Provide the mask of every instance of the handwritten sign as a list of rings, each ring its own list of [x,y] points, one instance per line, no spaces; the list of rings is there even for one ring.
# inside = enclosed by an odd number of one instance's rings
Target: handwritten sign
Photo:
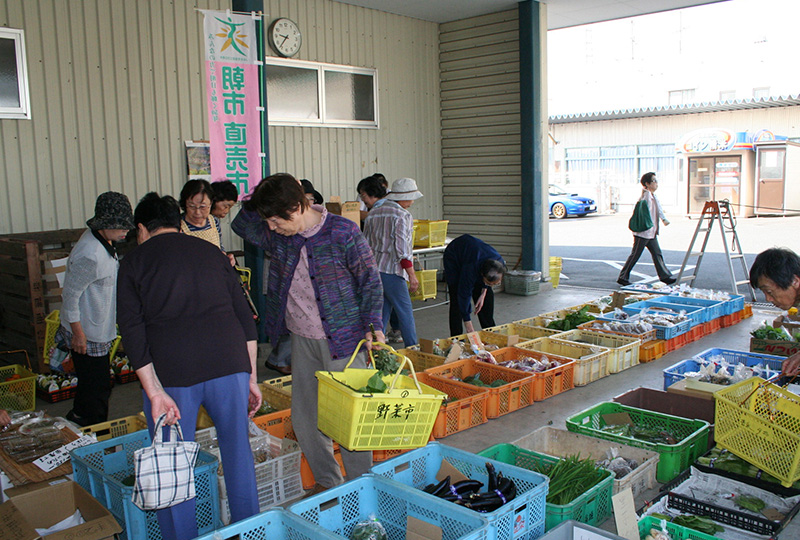
[[[34,461],[33,463],[45,472],[50,472],[70,459],[70,451],[77,448],[93,444],[97,441],[93,437],[85,436],[81,437],[65,445]]]

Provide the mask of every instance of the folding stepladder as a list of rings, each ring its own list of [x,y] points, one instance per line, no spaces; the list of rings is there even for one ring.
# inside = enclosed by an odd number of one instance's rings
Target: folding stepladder
[[[697,276],[714,224],[718,221],[723,245],[729,268],[731,284],[731,291],[738,295],[738,286],[746,285],[752,300],[755,301],[755,292],[748,279],[749,272],[745,258],[735,227],[735,216],[728,200],[721,201],[707,201],[704,206],[696,229],[684,259],[677,279],[678,283],[687,283],[692,286]],[[693,274],[684,276],[684,272],[691,257],[697,259]],[[734,260],[740,261],[744,279],[737,280],[735,272]],[[700,232],[706,232],[699,251],[692,251]],[[729,250],[727,234],[731,236],[731,246]]]

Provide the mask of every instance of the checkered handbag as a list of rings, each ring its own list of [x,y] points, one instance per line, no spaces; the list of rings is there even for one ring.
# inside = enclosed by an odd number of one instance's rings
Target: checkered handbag
[[[193,441],[184,441],[182,431],[178,423],[170,427],[169,441],[163,441],[163,423],[167,415],[162,414],[156,422],[153,441],[151,446],[134,451],[135,481],[132,499],[134,504],[142,510],[156,510],[170,507],[195,497],[194,467],[199,450],[199,444]]]

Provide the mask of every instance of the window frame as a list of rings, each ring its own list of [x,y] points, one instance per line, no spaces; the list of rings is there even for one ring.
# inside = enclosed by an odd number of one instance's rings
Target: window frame
[[[31,113],[29,87],[29,80],[25,47],[24,31],[20,29],[16,29],[0,27],[0,39],[9,39],[14,41],[15,47],[15,53],[18,81],[18,90],[20,103],[20,107],[4,107],[0,106],[0,119],[23,119],[30,120],[32,116]]]
[[[379,118],[379,99],[378,94],[379,86],[377,68],[362,68],[353,66],[280,58],[268,55],[265,59],[265,70],[268,65],[311,70],[317,70],[317,104],[320,116],[317,120],[274,117],[268,114],[268,122],[270,126],[289,126],[374,129],[379,129],[380,125]],[[326,71],[363,75],[372,77],[374,115],[374,120],[369,121],[327,119],[325,76]],[[266,97],[269,101],[269,93]]]

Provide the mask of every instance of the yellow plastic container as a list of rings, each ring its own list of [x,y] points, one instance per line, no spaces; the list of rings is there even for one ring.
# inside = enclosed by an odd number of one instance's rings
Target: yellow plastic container
[[[413,245],[417,248],[428,248],[441,246],[445,244],[446,237],[449,220],[413,220],[418,227],[415,232],[414,242]]]
[[[783,487],[790,487],[800,479],[800,397],[758,377],[753,377],[714,393],[715,403],[715,440],[718,445],[779,479]]]
[[[434,269],[430,270],[425,270],[415,271],[420,284],[418,290],[410,296],[411,300],[424,300],[437,298],[437,270]]]
[[[25,411],[34,410],[36,399],[36,375],[21,365],[17,364],[0,367],[0,381],[6,382],[0,382],[0,409],[4,409],[20,411]],[[19,377],[11,380],[5,380],[15,375]]]
[[[419,448],[426,445],[446,394],[417,381],[412,363],[405,356],[396,374],[382,377],[388,387],[386,393],[366,394],[352,389],[364,387],[377,370],[349,368],[360,348],[365,343],[362,339],[343,372],[319,371],[315,374],[318,380],[318,426],[321,431],[349,450],[375,450]],[[404,376],[399,373],[405,367],[411,370],[412,377]],[[381,345],[394,352],[389,346]]]
[[[559,284],[561,270],[562,270],[562,257],[550,257],[550,280],[553,287],[557,288]]]
[[[134,415],[92,425],[81,428],[81,432],[87,435],[95,434],[98,442],[147,429],[147,422],[143,415]]]
[[[49,365],[51,351],[55,346],[55,336],[60,325],[60,310],[55,310],[45,317],[46,328],[44,344],[42,353],[43,355],[44,362]],[[113,343],[109,356],[110,361],[113,361],[116,356],[116,353],[121,341],[121,338],[118,334]]]

